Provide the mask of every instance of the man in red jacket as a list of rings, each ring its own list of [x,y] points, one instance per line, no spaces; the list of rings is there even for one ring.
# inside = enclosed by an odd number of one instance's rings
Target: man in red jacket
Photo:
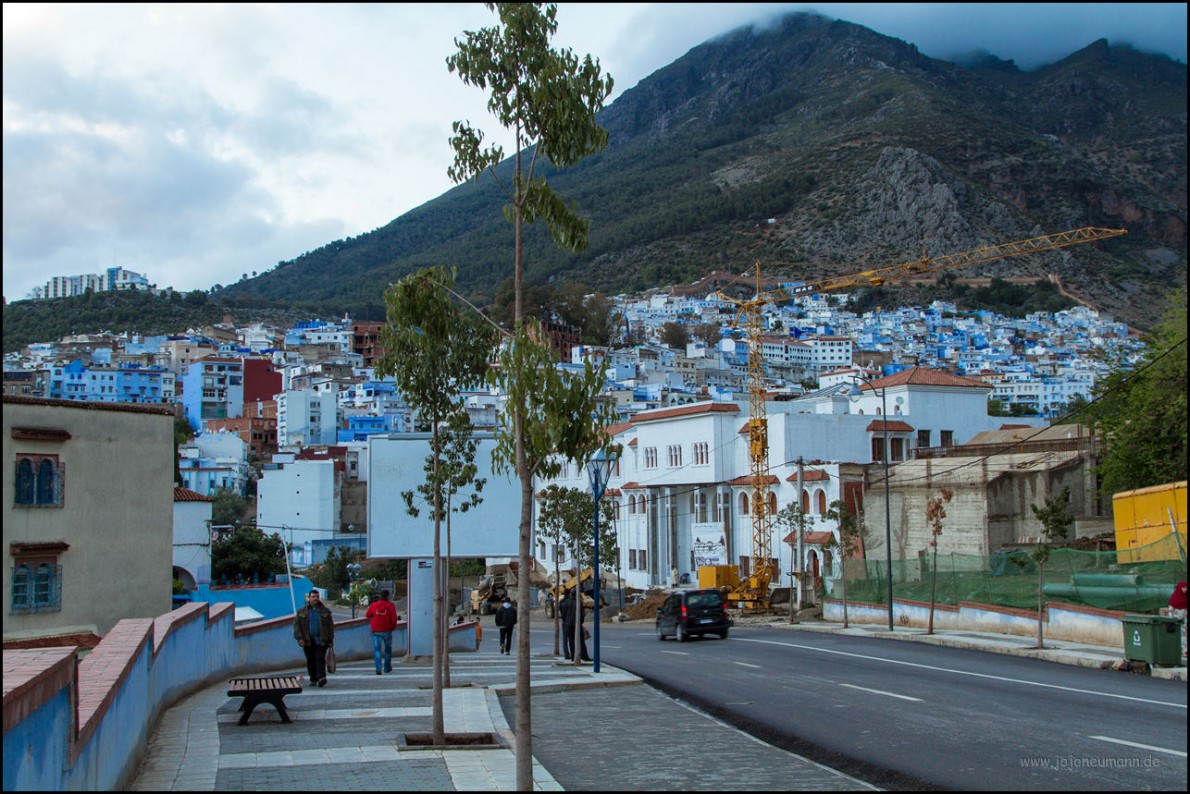
[[[369,605],[366,616],[370,621],[374,653],[374,662],[376,675],[381,675],[383,665],[383,673],[392,672],[392,632],[396,627],[399,617],[394,606],[389,600],[389,590],[382,590],[378,599]]]

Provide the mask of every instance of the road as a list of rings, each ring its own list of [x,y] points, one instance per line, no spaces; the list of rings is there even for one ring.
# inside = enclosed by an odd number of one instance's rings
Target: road
[[[601,660],[636,674],[655,687],[686,700],[766,741],[888,789],[1186,790],[1187,777],[1187,691],[1185,683],[994,654],[906,642],[755,627],[735,627],[727,641],[712,636],[681,644],[656,639],[651,622],[602,625]]]

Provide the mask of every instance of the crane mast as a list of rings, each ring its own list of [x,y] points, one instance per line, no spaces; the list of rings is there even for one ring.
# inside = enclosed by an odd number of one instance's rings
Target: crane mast
[[[772,517],[769,504],[768,441],[766,394],[764,382],[766,366],[761,347],[761,309],[765,304],[782,302],[803,295],[841,290],[861,286],[879,286],[890,280],[941,271],[1106,239],[1126,234],[1127,230],[1086,227],[937,257],[927,257],[790,287],[784,287],[766,292],[763,287],[760,262],[756,262],[756,290],[753,298],[746,300],[734,299],[718,291],[715,295],[736,305],[738,309],[733,325],[743,325],[748,339],[747,375],[750,411],[748,426],[750,468],[752,480],[750,509],[752,514],[753,560],[752,572],[729,590],[728,599],[748,609],[767,609],[769,605],[769,585],[773,578],[771,529]]]

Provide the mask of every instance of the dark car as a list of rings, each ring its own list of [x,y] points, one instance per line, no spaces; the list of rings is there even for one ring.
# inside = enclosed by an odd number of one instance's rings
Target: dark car
[[[686,641],[689,637],[712,633],[726,640],[732,622],[727,610],[727,602],[723,593],[716,589],[679,590],[671,594],[657,611],[656,632],[659,640],[664,640],[667,635],[674,635],[679,642]]]

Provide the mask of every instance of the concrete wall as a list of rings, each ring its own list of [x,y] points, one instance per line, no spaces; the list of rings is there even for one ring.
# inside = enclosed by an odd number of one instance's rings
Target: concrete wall
[[[1047,602],[1043,632],[1044,638],[1123,648],[1123,630],[1120,618],[1126,613],[1068,604]],[[1036,611],[963,602],[956,605],[934,605],[934,629],[981,631],[1036,638],[1037,628]],[[894,625],[899,628],[927,628],[929,616],[929,604],[924,602],[894,599]],[[885,605],[849,602],[847,608],[849,622],[867,624],[887,624],[888,612]],[[823,606],[823,620],[840,623],[843,618],[843,602],[827,599]]]
[[[171,607],[173,546],[173,412],[160,406],[29,400],[5,396],[3,411],[3,462],[5,497],[2,501],[3,541],[7,558],[3,566],[2,608],[5,640],[89,629],[103,636],[122,618],[153,618]],[[25,614],[12,614],[12,568],[17,560],[10,552],[13,543],[69,543],[69,548],[55,555],[62,568],[61,610]],[[14,505],[15,463],[18,453],[58,456],[62,474],[62,506],[29,508]],[[57,441],[13,438],[13,428],[30,428],[65,432]]]
[[[234,603],[195,603],[151,619],[122,620],[81,663],[74,648],[4,651],[4,689],[3,790],[121,790],[131,782],[146,752],[151,731],[164,711],[185,697],[215,683],[241,675],[305,669],[305,656],[292,637],[292,614],[240,628],[233,628]],[[335,647],[338,660],[349,661],[372,659],[371,633],[366,618],[336,622]],[[472,622],[450,627],[449,644],[452,651],[475,651],[478,623]],[[408,645],[408,623],[400,623],[393,635],[394,656],[405,655]]]

